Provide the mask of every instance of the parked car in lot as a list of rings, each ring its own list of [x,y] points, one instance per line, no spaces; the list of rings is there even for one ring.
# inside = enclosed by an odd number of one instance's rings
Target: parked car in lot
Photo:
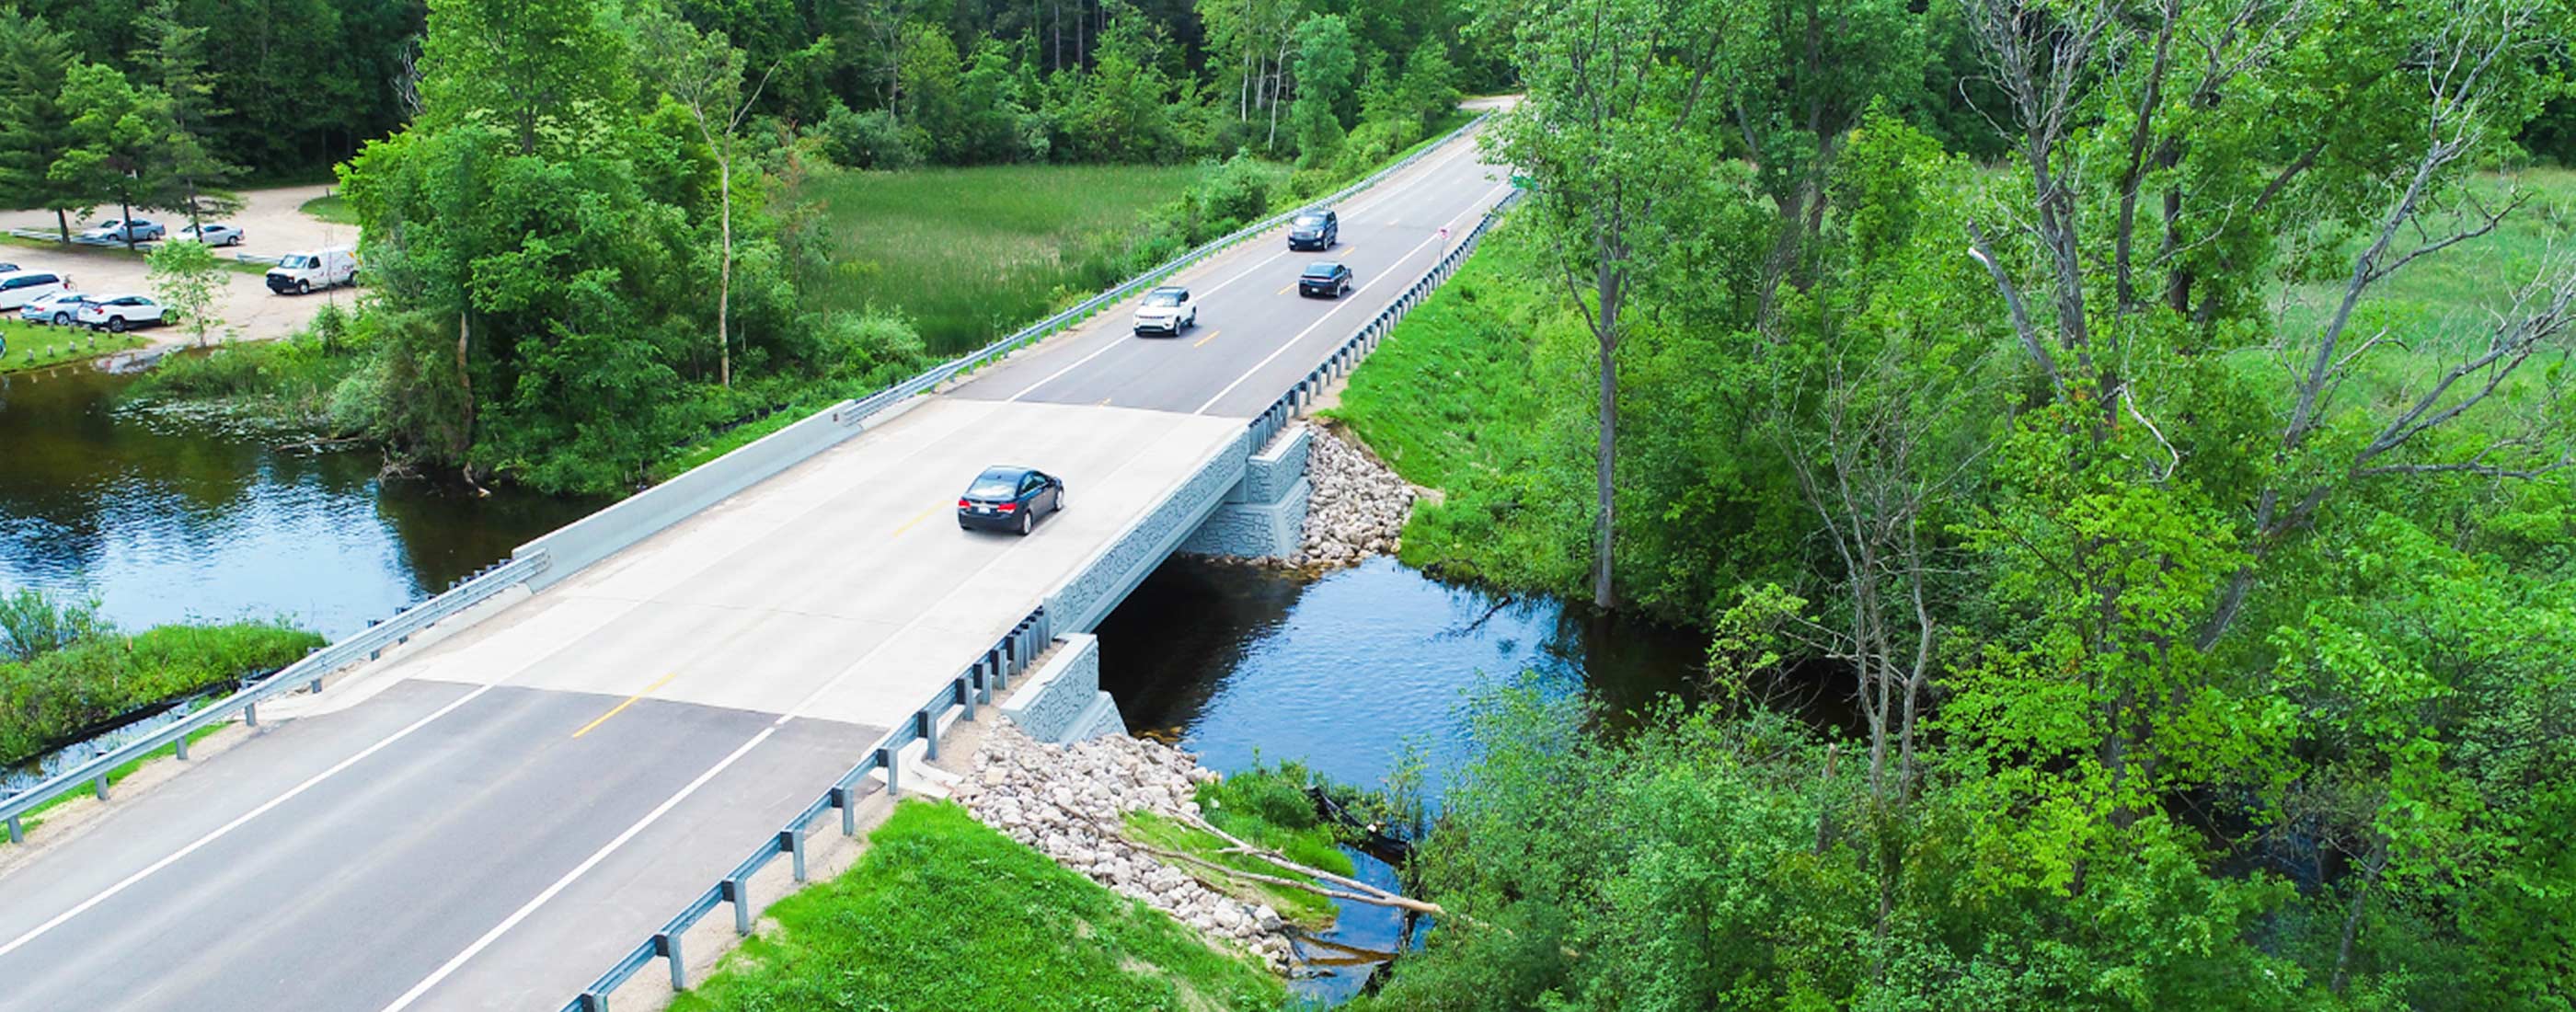
[[[75,322],[86,297],[83,293],[59,290],[26,303],[20,310],[20,319],[30,323],[68,326]]]
[[[265,282],[274,293],[304,294],[316,290],[354,283],[357,262],[353,250],[347,247],[334,247],[311,251],[291,253],[281,257],[277,266],[266,272]]]
[[[101,222],[92,228],[78,233],[78,239],[93,242],[144,242],[158,240],[165,236],[166,230],[163,225],[144,219],[109,219]]]
[[[41,270],[18,270],[0,274],[0,310],[20,309],[30,302],[45,296],[68,290],[71,286],[69,279],[51,271]]]
[[[245,233],[239,228],[228,224],[204,223],[181,228],[179,238],[201,242],[209,246],[238,246],[246,239]]]
[[[1345,264],[1332,261],[1318,261],[1308,266],[1298,279],[1298,287],[1301,297],[1313,296],[1331,298],[1337,298],[1348,293],[1352,289],[1353,274]]]
[[[1162,286],[1149,291],[1140,303],[1133,320],[1133,333],[1141,335],[1150,332],[1159,332],[1174,336],[1197,323],[1197,308],[1186,288],[1174,286]]]
[[[121,333],[140,326],[167,322],[165,308],[154,299],[143,295],[121,294],[89,297],[83,301],[74,320],[93,329]]]
[[[20,265],[14,263],[0,262],[0,274],[5,274],[17,272],[21,269]]]
[[[1291,219],[1288,234],[1288,245],[1291,250],[1324,250],[1330,248],[1338,242],[1338,217],[1336,211],[1317,209],[1303,212]]]
[[[1060,479],[1026,466],[990,466],[972,482],[957,504],[960,529],[986,528],[1015,530],[1025,536],[1031,532],[1038,515],[1059,512],[1064,508],[1064,483]]]

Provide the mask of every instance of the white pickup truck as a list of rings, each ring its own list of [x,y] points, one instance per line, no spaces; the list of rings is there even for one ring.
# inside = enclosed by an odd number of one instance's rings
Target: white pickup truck
[[[291,253],[280,258],[277,266],[266,272],[265,279],[267,285],[273,292],[281,294],[304,294],[316,290],[354,283],[357,261],[353,250],[348,247],[334,247],[305,252]]]

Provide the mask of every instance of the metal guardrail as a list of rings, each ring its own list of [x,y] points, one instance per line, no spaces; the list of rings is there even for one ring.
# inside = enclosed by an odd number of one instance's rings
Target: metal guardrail
[[[6,230],[9,235],[21,238],[55,243],[59,245],[77,245],[104,248],[124,248],[126,244],[118,240],[96,240],[77,237],[65,239],[57,231],[45,229],[13,228]],[[237,262],[275,266],[280,260],[280,256],[233,253],[232,258]],[[149,252],[164,240],[137,241],[133,248],[138,252]]]
[[[1347,373],[1366,357],[1407,312],[1420,304],[1435,289],[1453,275],[1503,213],[1522,198],[1524,191],[1515,188],[1493,207],[1437,263],[1402,294],[1326,356],[1324,360],[1250,423],[1252,452],[1257,453],[1335,379]]]
[[[673,991],[686,990],[687,959],[682,949],[682,936],[718,907],[730,903],[736,935],[749,935],[755,922],[749,881],[782,855],[790,859],[793,882],[806,882],[806,835],[826,812],[838,810],[842,835],[857,836],[856,810],[866,776],[883,771],[889,795],[900,795],[898,754],[916,740],[925,743],[924,760],[938,758],[939,726],[951,710],[961,710],[961,719],[969,721],[1037,657],[1052,639],[1046,610],[1041,606],[1022,619],[1015,627],[867,750],[864,758],[736,866],[562,1007],[562,1012],[604,1012],[614,991],[657,959],[666,960]]]
[[[1051,335],[1203,259],[1277,227],[1301,210],[1336,204],[1387,179],[1482,125],[1492,113],[1481,113],[1460,127],[1340,190],[1263,219],[1186,252],[1023,329],[872,394],[829,409],[834,418],[851,425],[894,403],[928,390],[960,374],[989,363],[1030,342]]]
[[[970,720],[1052,641],[1048,608],[1042,605],[869,749],[862,760],[732,870],[560,1008],[560,1012],[604,1012],[614,991],[658,959],[666,961],[674,991],[688,987],[682,936],[719,906],[732,904],[736,935],[749,935],[754,920],[748,882],[782,855],[791,859],[793,881],[806,882],[805,835],[827,811],[840,811],[842,834],[855,837],[859,786],[869,774],[884,772],[889,794],[899,794],[897,754],[914,741],[926,741],[925,759],[937,758],[938,726],[951,709],[962,709],[962,719]],[[1455,130],[1334,193],[1267,218],[1198,247],[1013,334],[860,399],[844,402],[817,415],[848,426],[1079,320],[1206,257],[1283,224],[1297,211],[1339,202],[1386,179],[1481,125],[1491,114],[1481,114]],[[1517,191],[1491,211],[1428,276],[1406,293],[1407,306],[1454,271],[1501,210],[1519,196]],[[1285,421],[1262,425],[1280,409],[1276,406],[1254,423],[1256,448]],[[1392,316],[1383,311],[1363,334],[1374,347],[1374,333],[1392,325]],[[1317,384],[1312,373],[1282,403]],[[1326,365],[1339,361],[1361,338],[1355,335]]]
[[[0,820],[5,820],[8,839],[13,843],[23,842],[21,817],[56,797],[87,786],[102,799],[108,798],[111,772],[164,746],[175,745],[178,759],[188,758],[188,737],[197,731],[241,713],[248,724],[256,725],[258,703],[306,685],[318,691],[324,677],[349,664],[372,659],[432,624],[522,583],[546,569],[550,560],[541,553],[497,563],[457,583],[442,593],[318,649],[294,663],[149,734],[86,761],[24,791],[0,800]]]

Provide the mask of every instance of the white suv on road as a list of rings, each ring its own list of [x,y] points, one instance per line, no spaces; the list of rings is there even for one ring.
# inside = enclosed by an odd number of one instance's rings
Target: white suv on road
[[[80,305],[76,319],[81,324],[118,333],[146,324],[166,322],[164,307],[148,296],[126,294],[91,297]]]
[[[1162,286],[1148,292],[1135,312],[1132,331],[1139,335],[1153,331],[1175,336],[1197,323],[1197,311],[1188,289],[1174,286]]]

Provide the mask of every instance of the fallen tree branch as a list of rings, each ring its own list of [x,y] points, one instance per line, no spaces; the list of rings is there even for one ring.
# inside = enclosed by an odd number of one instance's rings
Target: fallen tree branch
[[[1451,914],[1437,904],[1393,895],[1374,895],[1325,888],[1311,883],[1238,869],[1183,852],[1138,843],[1139,848],[1159,857],[1187,862],[1229,876],[1281,887],[1301,890],[1329,898],[1397,908],[1445,919],[1452,918]]]

